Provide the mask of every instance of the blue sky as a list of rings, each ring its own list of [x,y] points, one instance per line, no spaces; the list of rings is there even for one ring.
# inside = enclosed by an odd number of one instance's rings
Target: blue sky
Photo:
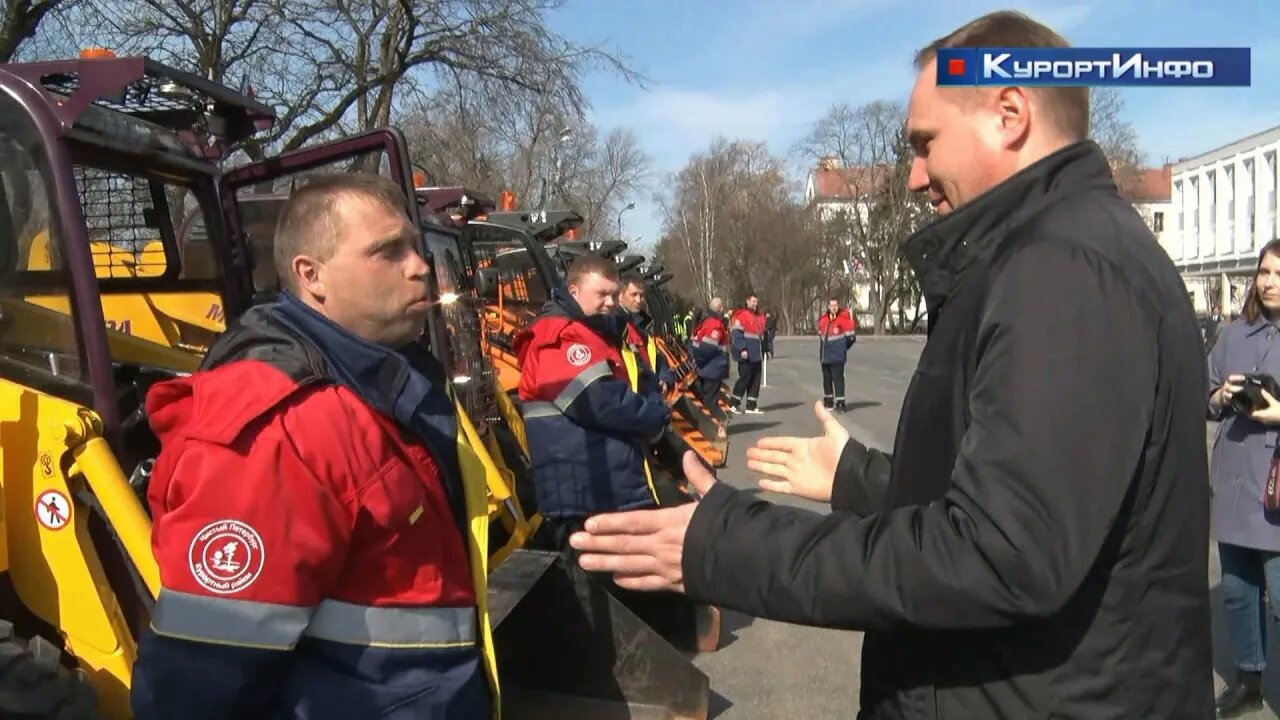
[[[550,18],[555,29],[585,42],[599,43],[627,57],[649,80],[643,89],[601,72],[586,77],[590,119],[601,127],[630,126],[654,161],[655,187],[716,136],[764,140],[774,154],[787,155],[796,139],[834,102],[857,104],[881,98],[905,101],[915,74],[910,63],[915,49],[977,16],[995,9],[1016,8],[1055,28],[1076,46],[1251,46],[1253,87],[1188,89],[1124,88],[1125,114],[1138,133],[1148,165],[1194,155],[1280,123],[1280,0],[1042,0],[1013,4],[966,0],[741,0],[570,0]],[[641,197],[623,219],[625,233],[649,246],[661,233],[660,211],[650,197]],[[797,183],[803,175],[794,162]]]

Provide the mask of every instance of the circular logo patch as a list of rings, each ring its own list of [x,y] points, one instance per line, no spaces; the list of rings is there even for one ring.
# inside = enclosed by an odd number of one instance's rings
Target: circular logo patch
[[[71,515],[71,505],[67,496],[57,490],[47,490],[39,495],[35,508],[37,518],[40,524],[50,530],[60,530],[69,523]]]
[[[200,585],[211,592],[219,594],[231,594],[241,591],[253,583],[261,573],[265,557],[263,543],[258,533],[250,526],[236,520],[221,520],[208,524],[193,538],[189,550],[189,564],[194,577]]]
[[[713,330],[710,334],[710,338],[717,341],[721,338],[721,334],[719,330]]]
[[[581,367],[590,363],[592,356],[590,348],[583,344],[575,343],[568,348],[567,353],[567,360],[571,365]]]

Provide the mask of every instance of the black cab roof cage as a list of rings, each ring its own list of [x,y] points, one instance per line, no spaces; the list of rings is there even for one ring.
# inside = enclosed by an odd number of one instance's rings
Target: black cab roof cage
[[[277,118],[275,110],[245,94],[142,56],[100,56],[88,58],[2,64],[0,70],[21,77],[43,92],[62,123],[64,134],[72,129],[82,114],[91,106],[130,116],[173,131],[193,151],[207,159],[221,159],[235,145],[272,126]]]
[[[418,187],[416,191],[420,204],[435,215],[461,216],[459,222],[465,222],[479,218],[494,209],[494,202],[489,198],[480,192],[459,186],[449,187]]]
[[[624,241],[616,240],[607,240],[603,241],[593,240],[562,241],[555,246],[567,252],[575,254],[595,254],[607,258],[615,258],[627,249],[627,245]]]
[[[543,242],[549,242],[561,236],[570,229],[579,227],[584,221],[582,216],[571,210],[540,210],[536,211],[514,211],[492,212],[487,215],[487,222],[529,232],[534,237]]]
[[[664,266],[656,261],[651,261],[651,262],[641,267],[639,271],[644,278],[647,279],[653,278],[661,273],[665,270]]]
[[[615,258],[617,269],[619,273],[627,273],[635,269],[643,264],[644,260],[643,256],[635,255],[629,255]]]

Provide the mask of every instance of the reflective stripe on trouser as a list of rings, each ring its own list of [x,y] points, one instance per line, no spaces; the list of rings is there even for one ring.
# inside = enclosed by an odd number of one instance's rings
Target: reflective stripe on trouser
[[[313,607],[277,604],[197,595],[162,588],[157,600],[151,626],[159,634],[192,641],[268,649],[291,650],[303,636],[354,645],[411,648],[458,647],[474,645],[478,633],[475,607],[382,607],[358,605],[329,599]]]

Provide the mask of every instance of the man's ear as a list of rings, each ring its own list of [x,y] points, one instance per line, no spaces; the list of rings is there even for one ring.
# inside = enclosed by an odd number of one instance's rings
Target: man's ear
[[[1033,114],[1041,109],[1037,106],[1033,106],[1032,99],[1026,88],[1013,86],[1001,88],[993,97],[1000,124],[1000,132],[1004,146],[1011,148],[1020,147],[1025,141],[1029,133]],[[1043,122],[1042,118],[1036,117],[1036,122]]]
[[[325,300],[327,293],[324,282],[323,264],[314,258],[306,255],[298,255],[293,260],[291,267],[300,292],[309,294],[321,302]]]

